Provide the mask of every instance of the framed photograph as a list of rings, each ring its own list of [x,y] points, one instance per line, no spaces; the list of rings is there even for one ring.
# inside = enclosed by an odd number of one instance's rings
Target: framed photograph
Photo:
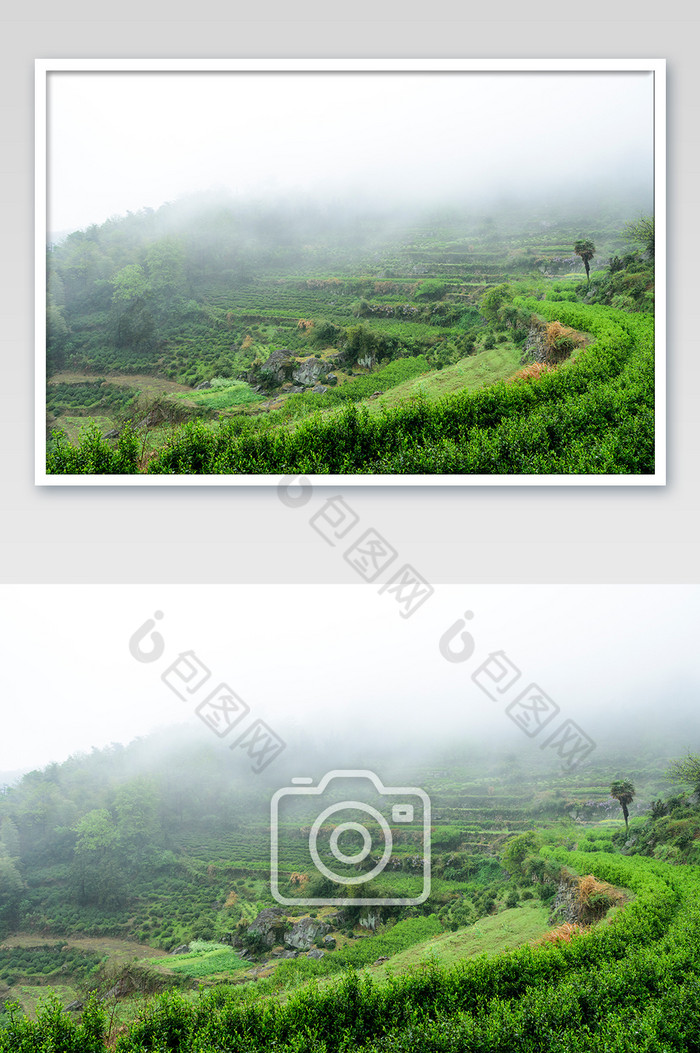
[[[697,585],[444,585],[407,621],[398,595],[361,585],[275,585],[263,583],[0,585],[0,627],[11,660],[4,670],[8,698],[0,743],[0,962],[2,974],[0,1034],[5,1050],[221,1050],[274,1053],[511,1050],[541,1053],[554,1049],[604,1051],[618,1034],[617,1051],[662,1050],[664,1035],[686,1033],[696,982],[700,802],[697,635],[700,589]]]
[[[665,63],[663,59],[512,60],[283,60],[43,59],[36,62],[36,483],[56,485],[271,485],[288,476],[334,485],[659,485],[665,483]]]

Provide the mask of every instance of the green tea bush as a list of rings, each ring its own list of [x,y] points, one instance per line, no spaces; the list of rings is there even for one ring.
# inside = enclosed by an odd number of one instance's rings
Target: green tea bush
[[[48,411],[57,415],[74,413],[77,409],[88,409],[93,412],[108,412],[112,414],[127,411],[139,394],[135,389],[108,383],[104,379],[79,383],[60,383],[47,385],[46,407]]]
[[[67,944],[57,943],[53,945],[6,947],[0,948],[0,979],[10,983],[9,978],[19,976],[39,978],[53,974],[63,973],[76,978],[85,976],[98,965],[101,959],[101,955],[69,947]]]
[[[102,435],[96,422],[89,422],[81,430],[77,444],[72,445],[61,431],[54,432],[47,455],[47,474],[133,474],[137,471],[140,446],[138,436],[128,422],[121,431],[116,446],[112,446]]]
[[[272,416],[263,424],[241,420],[234,427],[212,428],[195,421],[182,427],[148,464],[150,474],[324,474],[472,475],[515,474],[570,475],[648,474],[654,471],[654,318],[643,314],[630,314],[607,307],[519,299],[515,305],[595,336],[595,342],[573,360],[542,376],[507,384],[502,382],[474,392],[459,392],[432,403],[417,398],[375,416],[353,404],[382,385],[382,370],[328,392],[319,403],[289,400],[287,416],[307,409],[340,406],[336,414],[309,413],[294,427],[278,427]],[[50,457],[50,470],[101,473],[118,470],[114,463],[125,464],[124,471],[136,471],[135,457],[117,456],[92,434],[75,448],[63,440]],[[386,380],[423,366],[417,360],[405,359],[387,365]]]
[[[696,867],[674,867],[650,859],[545,848],[543,857],[577,872],[593,872],[598,879],[631,889],[635,898],[611,920],[567,941],[524,947],[492,957],[476,956],[447,969],[430,964],[382,983],[352,971],[324,986],[305,985],[282,1000],[250,997],[240,988],[219,988],[194,1000],[169,991],[153,1000],[115,1045],[117,1053],[141,1053],[146,1050],[191,1053],[220,1050],[333,1053],[415,1053],[418,1049],[446,1053],[511,1053],[548,1053],[553,1049],[574,1053],[684,1053],[697,1049],[700,1030],[700,876]],[[93,1004],[77,1025],[54,1003],[39,1013],[37,1022],[15,1021],[0,1031],[0,1051],[98,1050],[106,1032],[104,1013]],[[378,953],[376,938],[356,942],[345,953],[359,955],[350,965],[364,964],[367,952]],[[305,958],[310,979],[313,967],[335,959],[336,952],[317,963]],[[393,954],[402,943],[386,946]]]
[[[417,300],[440,300],[445,294],[447,290],[447,284],[437,279],[425,279],[419,283],[413,297]]]

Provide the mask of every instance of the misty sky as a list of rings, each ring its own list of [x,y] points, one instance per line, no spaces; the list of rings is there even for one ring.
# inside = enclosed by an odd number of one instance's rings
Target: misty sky
[[[191,700],[181,701],[159,678],[181,652],[192,651],[211,672],[211,685],[224,681],[249,705],[252,717],[265,719],[282,732],[291,725],[311,740],[328,740],[349,731],[389,745],[399,739],[420,744],[437,737],[453,742],[472,736],[491,740],[514,731],[501,702],[491,702],[471,683],[471,674],[492,651],[503,651],[522,674],[522,684],[535,682],[560,705],[562,716],[597,727],[620,717],[627,731],[649,716],[659,728],[683,715],[687,747],[698,749],[700,737],[697,702],[700,675],[695,658],[700,586],[442,586],[410,619],[402,619],[395,599],[371,586],[75,586],[0,586],[0,605],[4,651],[3,733],[0,739],[0,772],[38,766],[115,741],[125,743],[156,728],[183,722],[201,728]],[[449,663],[439,652],[440,637],[469,609],[475,616],[467,623],[476,644],[473,656],[463,663]],[[138,662],[129,651],[129,638],[158,609],[164,654],[152,664]]]
[[[609,183],[616,192],[628,185],[651,190],[653,167],[652,75],[648,73],[364,72],[51,72],[48,76],[48,230],[56,232],[76,229],[146,207],[156,208],[189,193],[218,187],[258,197],[298,194],[337,198],[437,201],[449,196],[515,195],[580,188],[584,200],[587,187]]]

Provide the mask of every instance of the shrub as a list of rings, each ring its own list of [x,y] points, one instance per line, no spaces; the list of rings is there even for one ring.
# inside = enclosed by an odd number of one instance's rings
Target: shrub
[[[96,422],[89,422],[81,430],[77,445],[73,446],[67,440],[63,432],[55,432],[47,454],[47,474],[133,474],[138,467],[139,447],[138,437],[129,422],[123,427],[115,448],[103,437]]]
[[[564,923],[551,930],[535,941],[536,945],[551,943],[556,943],[562,941],[567,943],[571,942],[573,936],[582,934],[586,931],[585,928],[577,923]]]
[[[472,392],[459,392],[432,403],[418,398],[376,415],[349,406],[331,414],[312,413],[313,408],[339,406],[355,400],[361,391],[346,383],[320,396],[317,405],[304,401],[317,396],[291,396],[282,415],[250,420],[241,417],[213,428],[196,421],[180,427],[147,466],[153,474],[478,474],[589,474],[647,474],[654,471],[654,321],[649,315],[627,314],[605,307],[523,300],[518,304],[564,326],[593,333],[596,341],[585,352],[534,382],[501,383]],[[100,455],[64,442],[61,454],[53,457],[51,471],[114,472],[113,452],[98,443]],[[293,427],[278,427],[294,415],[302,419]],[[361,379],[370,386],[378,383],[378,372]],[[136,471],[136,452],[124,471]],[[390,363],[396,367],[412,360]]]
[[[435,279],[424,279],[418,286],[414,294],[414,299],[419,300],[437,300],[442,299],[447,289],[446,283]]]

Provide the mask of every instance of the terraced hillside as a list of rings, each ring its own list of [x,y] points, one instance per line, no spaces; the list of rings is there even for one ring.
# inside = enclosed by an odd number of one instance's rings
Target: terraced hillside
[[[203,940],[206,948],[191,959],[159,963],[174,977],[208,981],[207,962],[219,953],[220,943],[234,947],[262,912],[280,907],[270,893],[270,801],[263,790],[232,783],[219,754],[203,755],[188,777],[183,757],[178,785],[173,787],[168,768],[149,776],[147,793],[161,803],[159,819],[151,812],[147,847],[133,857],[117,844],[107,853],[64,827],[62,816],[84,812],[89,802],[84,787],[97,778],[102,801],[108,804],[134,794],[142,801],[145,783],[122,786],[116,758],[96,752],[93,777],[71,761],[43,780],[39,773],[0,799],[0,831],[13,828],[22,866],[8,865],[7,876],[16,871],[21,895],[0,900],[0,921],[6,929],[3,999],[17,998],[31,1011],[44,990],[59,983],[64,1001],[79,1000],[89,972],[113,965],[124,967],[132,958],[152,968],[150,959]],[[407,912],[383,909],[373,918],[360,912],[328,922],[337,944],[315,961],[303,954],[289,961],[263,947],[262,957],[241,962],[233,955],[234,971],[245,980],[274,975],[277,985],[335,973],[350,953],[357,965],[370,966],[392,946],[391,956],[446,932],[459,931],[516,908],[539,908],[553,892],[548,882],[513,881],[503,869],[502,855],[509,840],[537,828],[550,843],[576,842],[595,833],[591,846],[607,845],[624,829],[619,805],[609,797],[609,785],[619,772],[618,761],[576,774],[532,766],[532,760],[469,757],[460,764],[392,772],[398,784],[423,785],[432,799],[432,891],[426,903]],[[416,825],[397,831],[393,866],[374,886],[385,893],[410,894],[416,862],[424,847]],[[302,889],[315,880],[307,826],[286,829],[281,883],[296,881]],[[648,808],[663,784],[661,768],[631,770],[637,789],[632,817]],[[28,968],[12,949],[29,946],[49,948],[53,957]],[[74,948],[98,955],[86,968],[69,957]],[[28,803],[44,800],[42,827],[38,826]],[[85,821],[85,838],[101,818],[93,811]],[[296,921],[310,910],[301,907],[287,912]],[[211,981],[221,981],[219,962],[211,969]],[[391,944],[382,943],[400,921]],[[321,920],[334,911],[324,908],[317,911]]]
[[[50,473],[265,474],[643,474],[653,471],[653,264],[638,253],[616,256],[626,248],[619,222],[512,215],[490,222],[455,209],[451,214],[386,228],[361,223],[355,239],[335,239],[332,221],[301,242],[281,231],[252,241],[225,224],[210,234],[209,255],[203,255],[200,237],[170,215],[131,218],[128,228],[130,263],[124,266],[126,233],[112,223],[93,230],[89,241],[80,231],[52,251],[50,266],[49,370],[47,396]],[[544,320],[584,330],[594,342],[584,355],[562,337],[545,362],[532,358],[533,335]],[[582,278],[582,262],[572,249],[584,221],[597,246],[591,290]],[[488,389],[486,417],[479,417],[479,389]],[[603,315],[596,299],[617,311]],[[441,407],[423,407],[443,396]],[[561,455],[573,442],[574,456]],[[635,426],[625,432],[622,416]]]

